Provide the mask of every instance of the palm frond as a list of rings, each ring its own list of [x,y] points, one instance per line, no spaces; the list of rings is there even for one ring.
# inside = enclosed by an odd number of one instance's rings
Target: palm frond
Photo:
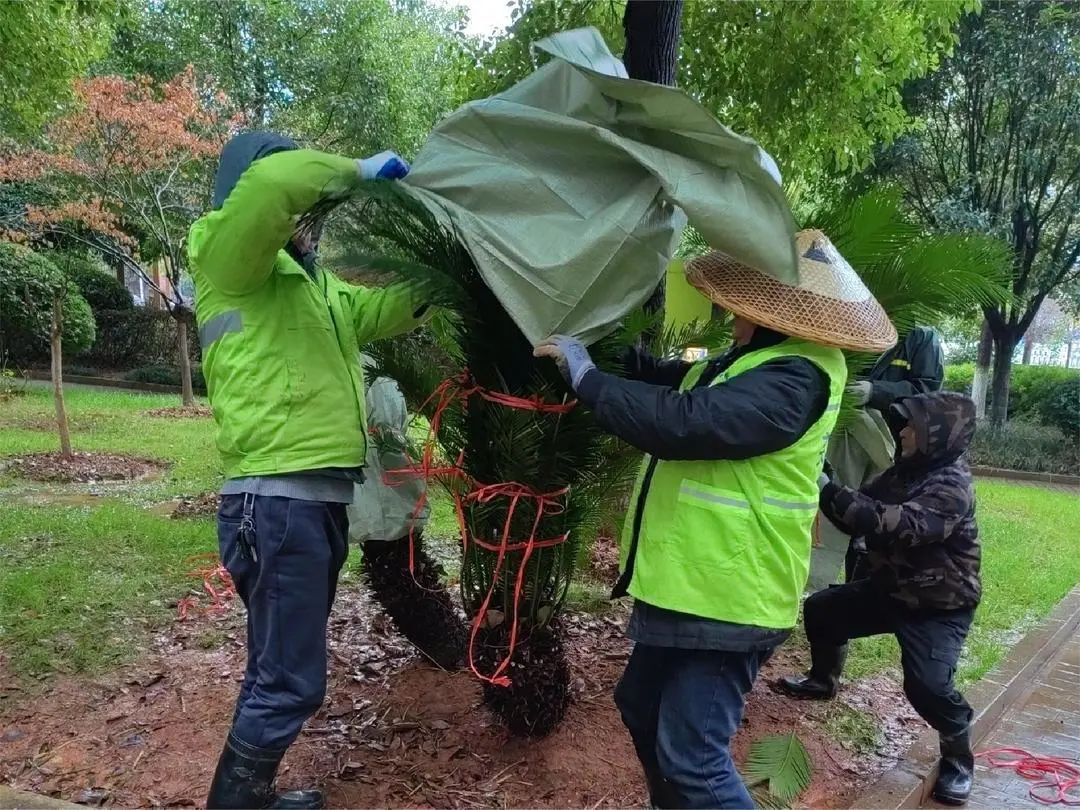
[[[784,735],[770,735],[756,740],[752,745],[743,770],[744,777],[750,786],[767,785],[768,792],[781,801],[788,802],[795,798],[810,785],[812,777],[812,765],[805,747],[794,732]]]

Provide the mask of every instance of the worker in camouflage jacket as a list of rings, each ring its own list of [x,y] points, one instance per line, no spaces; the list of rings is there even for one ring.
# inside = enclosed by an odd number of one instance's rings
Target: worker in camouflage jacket
[[[897,463],[860,491],[838,484],[823,472],[820,506],[825,516],[841,530],[866,541],[868,577],[812,594],[804,604],[804,616],[813,666],[806,675],[781,679],[780,686],[794,696],[825,699],[836,694],[849,639],[888,633],[896,634],[901,650],[905,693],[918,713],[941,734],[941,765],[933,796],[944,804],[964,804],[970,792],[974,765],[970,737],[972,709],[953,684],[957,662],[981,596],[979,544],[972,475],[963,457],[975,430],[975,406],[969,398],[950,392],[903,397],[889,408],[888,421],[897,438]]]

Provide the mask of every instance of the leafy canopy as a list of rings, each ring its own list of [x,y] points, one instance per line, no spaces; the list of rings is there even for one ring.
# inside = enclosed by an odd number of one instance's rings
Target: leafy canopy
[[[0,19],[0,135],[29,136],[45,121],[71,99],[71,84],[73,79],[83,75],[88,66],[103,54],[108,44],[108,19],[116,8],[112,0],[23,0],[19,2],[4,2]]]

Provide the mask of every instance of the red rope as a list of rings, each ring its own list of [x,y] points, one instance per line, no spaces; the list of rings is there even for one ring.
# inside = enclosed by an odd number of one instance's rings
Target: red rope
[[[1030,799],[1045,805],[1080,806],[1080,766],[1076,761],[1058,757],[1033,755],[1022,748],[1003,747],[977,753],[977,757],[985,759],[991,768],[1009,768],[1024,779],[1037,780],[1029,790]]]
[[[219,614],[227,610],[231,602],[237,595],[234,584],[228,572],[221,563],[217,554],[207,553],[189,558],[188,562],[203,564],[191,571],[190,576],[202,580],[202,586],[210,598],[210,604],[203,609],[206,614]],[[199,607],[199,600],[193,596],[186,596],[177,602],[178,616],[181,621],[186,620],[190,612]]]
[[[479,678],[494,685],[509,687],[512,681],[505,674],[511,663],[518,641],[519,615],[527,564],[534,551],[559,545],[568,539],[569,533],[554,538],[538,539],[536,535],[543,516],[560,514],[565,509],[561,501],[569,492],[568,487],[552,492],[539,492],[524,484],[514,482],[482,484],[471,478],[463,469],[464,449],[453,465],[437,466],[435,458],[435,442],[446,410],[457,401],[463,402],[466,408],[470,397],[477,396],[494,404],[541,413],[561,415],[568,413],[578,404],[576,400],[563,403],[547,403],[537,395],[526,398],[484,389],[466,372],[440,384],[421,407],[421,412],[435,402],[420,462],[405,468],[385,471],[384,482],[391,487],[409,478],[440,479],[450,483],[464,551],[472,543],[497,555],[491,582],[484,599],[472,622],[468,648],[469,668]],[[490,676],[480,673],[475,662],[475,642],[481,628],[485,624],[507,554],[522,552],[514,590],[508,652]],[[497,498],[509,498],[510,502],[499,542],[492,543],[470,535],[465,515],[465,505],[489,503]],[[524,541],[511,541],[511,528],[518,503],[526,499],[534,501],[536,512],[531,532]],[[420,494],[412,514],[413,521],[420,515],[427,504],[426,490]],[[410,529],[409,568],[414,575],[415,559],[414,529]],[[469,490],[462,492],[451,487],[454,480],[464,483]]]

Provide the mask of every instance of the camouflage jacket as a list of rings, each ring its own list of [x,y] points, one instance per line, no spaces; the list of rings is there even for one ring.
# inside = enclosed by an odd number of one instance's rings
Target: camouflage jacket
[[[896,429],[908,423],[914,428],[917,448],[912,455],[902,458],[898,441],[897,462],[859,491],[831,482],[822,489],[820,506],[827,518],[843,532],[865,540],[870,579],[907,608],[917,610],[944,610],[976,607],[981,597],[980,548],[975,514],[975,498],[972,475],[963,457],[975,430],[974,404],[966,397],[951,393],[934,393],[902,398],[891,409],[890,420]]]

